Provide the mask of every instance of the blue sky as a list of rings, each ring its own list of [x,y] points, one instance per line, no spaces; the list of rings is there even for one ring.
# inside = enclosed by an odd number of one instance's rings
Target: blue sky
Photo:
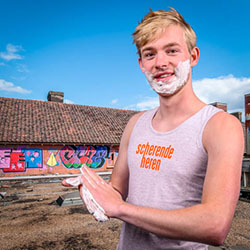
[[[0,1],[0,96],[25,99],[46,100],[48,91],[63,91],[65,102],[76,104],[139,110],[155,107],[158,103],[157,95],[151,90],[139,68],[137,61],[136,49],[132,42],[131,34],[137,24],[149,10],[165,9],[169,6],[176,8],[193,28],[197,35],[197,44],[201,52],[199,64],[193,70],[193,83],[196,94],[205,102],[220,102],[227,103],[229,112],[244,111],[244,95],[250,92],[250,0],[209,0],[205,1],[187,0],[175,0],[163,1],[155,0],[121,1],[95,0],[91,1],[67,0],[21,0]]]

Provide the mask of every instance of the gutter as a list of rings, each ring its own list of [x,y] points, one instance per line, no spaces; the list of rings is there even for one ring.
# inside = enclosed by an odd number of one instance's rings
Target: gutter
[[[39,179],[37,180],[44,179],[53,179],[68,178],[80,176],[82,174],[56,174],[54,175],[40,175],[28,176],[24,176],[6,177],[0,177],[0,181],[9,181],[26,180],[34,180]],[[103,172],[96,172],[99,176],[104,177],[102,178],[109,177],[112,173],[112,171],[107,171]]]

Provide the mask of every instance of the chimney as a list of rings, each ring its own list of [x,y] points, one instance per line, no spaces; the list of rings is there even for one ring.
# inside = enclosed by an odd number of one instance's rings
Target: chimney
[[[49,101],[63,103],[64,93],[65,92],[50,91],[49,91],[47,96],[47,100]]]
[[[212,105],[216,107],[225,111],[226,113],[227,111],[227,104],[225,103],[213,102],[215,103],[210,103],[210,105]]]

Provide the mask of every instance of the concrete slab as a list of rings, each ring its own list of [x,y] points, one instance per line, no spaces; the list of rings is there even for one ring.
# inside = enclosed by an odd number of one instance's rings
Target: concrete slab
[[[59,206],[66,206],[75,205],[79,205],[83,204],[83,202],[80,196],[80,195],[79,191],[73,191],[75,192],[68,193],[64,195],[59,196],[59,197],[56,201]]]
[[[0,192],[0,199],[4,199],[5,196],[7,192]]]

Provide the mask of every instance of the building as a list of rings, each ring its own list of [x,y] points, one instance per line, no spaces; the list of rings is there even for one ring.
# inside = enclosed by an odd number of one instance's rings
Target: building
[[[250,156],[250,94],[246,94],[248,95],[245,95],[245,122],[246,136],[247,140],[246,138],[246,154]]]
[[[0,177],[7,177],[33,175],[68,174],[78,174],[80,168],[84,163],[94,170],[102,172],[112,170],[118,154],[120,141],[122,133],[130,117],[137,113],[136,111],[125,110],[63,103],[64,93],[60,92],[50,91],[47,96],[48,101],[42,101],[7,98],[0,97]],[[241,121],[242,117],[241,113],[237,112],[233,114],[242,122],[243,129],[246,135],[246,142],[245,157],[242,170],[242,186],[250,186],[250,166],[249,141],[250,137],[249,133],[250,125],[249,121],[250,113],[250,94],[245,96],[246,110],[246,124]],[[215,102],[210,104],[227,111],[227,104]]]
[[[212,105],[216,107],[225,111],[226,113],[227,111],[227,104],[226,103],[214,102],[215,103],[210,103],[210,105]]]
[[[96,171],[106,171],[113,168],[119,150],[119,146],[122,133],[130,117],[138,112],[134,111],[79,105],[69,104],[63,104],[63,93],[50,91],[48,95],[48,101],[26,100],[0,97],[0,176],[5,177],[32,175],[65,174],[79,174],[79,169],[84,163]]]
[[[245,150],[245,159],[243,160],[242,173],[242,186],[246,187],[249,186],[250,186],[250,94],[246,94],[248,95],[245,95]]]

